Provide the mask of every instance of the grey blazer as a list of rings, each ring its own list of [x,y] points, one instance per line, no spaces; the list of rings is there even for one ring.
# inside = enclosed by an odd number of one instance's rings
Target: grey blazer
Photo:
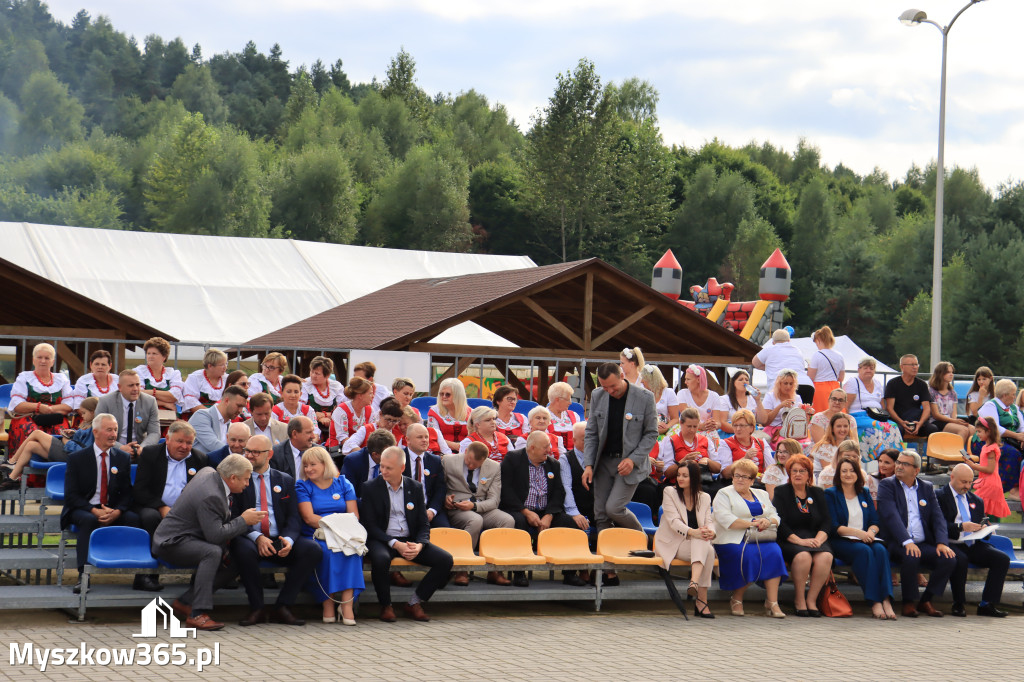
[[[186,486],[177,500],[155,531],[152,546],[155,555],[161,547],[172,545],[189,540],[198,540],[224,547],[231,539],[246,532],[248,528],[241,516],[231,518],[226,487],[219,473],[214,468],[206,467],[198,472]]]
[[[651,473],[649,455],[657,440],[657,414],[653,393],[642,387],[629,384],[623,420],[623,433],[622,454],[633,461],[634,467],[630,474],[624,477],[626,484],[636,485]],[[607,441],[608,425],[609,396],[604,389],[599,387],[592,392],[585,433],[584,466],[596,467]]]
[[[196,433],[194,447],[205,455],[227,445],[222,426],[220,415],[216,404],[211,407],[199,410],[192,415],[189,421]]]
[[[276,417],[272,416],[268,425],[270,431],[272,436],[272,446],[275,446],[282,442],[288,440],[287,431],[287,425],[279,421]],[[249,427],[252,435],[256,435],[256,425],[251,417],[243,422]]]
[[[158,444],[160,437],[160,430],[157,400],[152,396],[142,392],[136,402],[134,418],[135,422],[133,429],[134,440],[142,447]],[[117,419],[119,434],[123,431],[125,414],[120,392],[115,391],[100,398],[97,405],[97,413],[110,413]]]
[[[463,473],[465,454],[453,454],[442,456],[442,464],[446,479],[448,493],[453,494],[456,502],[472,500],[477,503],[477,513],[484,514],[499,507],[501,496],[501,489],[500,466],[497,461],[487,458],[482,463],[478,480],[477,490],[475,494],[470,491],[468,483]]]

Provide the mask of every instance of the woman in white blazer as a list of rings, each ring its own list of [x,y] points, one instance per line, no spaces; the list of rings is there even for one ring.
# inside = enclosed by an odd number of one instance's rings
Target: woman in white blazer
[[[766,491],[750,487],[757,476],[757,466],[752,460],[742,459],[733,464],[733,483],[719,491],[713,503],[716,536],[714,542],[719,559],[720,587],[732,591],[730,607],[732,615],[743,616],[743,595],[748,586],[755,581],[763,581],[766,589],[765,615],[774,618],[786,617],[778,605],[778,589],[781,578],[788,575],[780,548],[776,542],[744,542],[745,532],[751,528],[762,531],[778,526],[780,519]]]
[[[707,604],[707,593],[711,580],[715,558],[715,552],[712,542],[715,536],[711,512],[711,497],[701,490],[701,475],[699,465],[691,461],[680,465],[677,473],[675,486],[666,486],[663,491],[663,510],[659,526],[654,538],[654,549],[663,562],[665,569],[669,570],[672,560],[678,559],[690,562],[691,578],[687,594],[695,599],[694,615],[703,618],[714,618]]]

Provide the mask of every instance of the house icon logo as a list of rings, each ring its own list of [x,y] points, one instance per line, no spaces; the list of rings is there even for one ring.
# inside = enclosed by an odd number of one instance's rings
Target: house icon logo
[[[141,611],[141,633],[132,635],[136,638],[146,638],[157,637],[162,625],[162,631],[166,631],[171,638],[186,638],[191,634],[192,638],[196,638],[196,628],[183,628],[180,622],[173,612],[172,608],[161,598],[157,597],[152,600]]]

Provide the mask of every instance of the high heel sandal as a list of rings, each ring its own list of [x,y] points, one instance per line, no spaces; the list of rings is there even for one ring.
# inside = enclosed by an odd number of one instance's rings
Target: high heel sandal
[[[698,598],[695,598],[694,611],[694,615],[701,618],[712,619],[716,617],[710,611],[708,603]],[[707,609],[707,612],[701,611],[702,608]]]
[[[697,595],[698,587],[697,583],[691,580],[687,589],[687,598],[695,599]]]
[[[742,600],[730,599],[730,603],[731,615],[740,617],[744,616],[743,604]]]
[[[765,601],[765,616],[767,617],[780,619],[782,618],[786,618],[786,614],[779,608],[777,601],[773,602]],[[778,608],[778,612],[774,611]]]

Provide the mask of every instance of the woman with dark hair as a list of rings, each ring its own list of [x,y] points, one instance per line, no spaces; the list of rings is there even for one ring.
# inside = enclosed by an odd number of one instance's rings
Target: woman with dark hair
[[[280,383],[280,389],[281,402],[277,403],[272,409],[273,414],[281,423],[286,424],[294,417],[303,416],[317,424],[315,411],[309,404],[302,402],[303,390],[303,379],[296,374],[289,374],[282,377]]]
[[[893,595],[889,555],[885,545],[876,539],[880,521],[870,494],[863,484],[859,458],[855,456],[843,455],[839,460],[836,486],[824,490],[832,521],[831,542],[835,557],[850,565],[867,601],[871,602],[873,617],[880,620],[897,620],[891,602]]]
[[[795,591],[795,608],[797,617],[820,617],[820,613],[816,607],[817,598],[831,572],[833,557],[829,539],[832,523],[824,493],[821,489],[812,485],[813,463],[804,455],[793,455],[787,460],[786,465],[789,481],[775,489],[773,501],[779,516],[778,542],[785,560],[789,564]]]
[[[265,356],[260,366],[261,371],[253,374],[250,378],[249,396],[262,392],[267,393],[273,397],[275,406],[282,400],[281,392],[283,388],[281,382],[282,376],[288,373],[288,363],[286,357],[281,352],[271,352]]]
[[[666,570],[670,569],[672,561],[678,559],[690,562],[691,578],[687,594],[695,598],[694,615],[703,618],[714,618],[707,604],[707,594],[711,581],[715,559],[714,539],[715,533],[711,511],[711,497],[701,489],[701,468],[692,460],[679,467],[676,476],[676,486],[666,486],[663,491],[663,513],[654,540],[654,550],[661,559]]]
[[[868,482],[867,486],[870,494],[873,501],[877,500],[878,485],[881,480],[891,477],[895,475],[895,464],[901,450],[892,448],[888,448],[879,453],[877,460],[877,471],[868,476]]]
[[[247,392],[250,385],[250,381],[247,373],[243,370],[235,370],[228,374],[226,380],[226,386],[237,386],[246,390]]]
[[[492,403],[497,412],[496,422],[497,430],[506,436],[511,442],[524,435],[525,417],[513,411],[518,400],[518,391],[510,386],[500,386],[493,392]]]
[[[73,392],[73,408],[77,410],[83,400],[88,397],[93,397],[101,398],[106,395],[112,390],[116,390],[118,383],[117,377],[110,373],[113,366],[110,352],[103,350],[97,350],[90,355],[89,362],[90,373],[82,375],[76,383]]]
[[[742,409],[746,409],[757,415],[758,409],[763,409],[760,391],[750,385],[750,378],[748,372],[744,370],[739,370],[731,376],[726,394],[719,397],[713,413],[714,420],[718,422],[720,431],[729,434],[735,433],[731,423],[732,415]]]
[[[169,357],[171,349],[170,343],[160,337],[152,337],[143,346],[146,362],[134,368],[139,377],[143,392],[151,394],[156,398],[160,409],[174,410],[183,402],[183,382],[181,374],[177,369],[167,367],[165,363]]]
[[[320,442],[326,442],[330,439],[331,416],[334,410],[343,398],[344,385],[332,378],[334,371],[334,365],[332,360],[324,356],[316,356],[310,362],[309,368],[310,374],[304,381],[302,385],[303,394],[302,399],[316,414],[316,420],[321,434]]]
[[[328,448],[343,444],[349,438],[360,428],[366,424],[371,423],[374,412],[372,405],[374,398],[374,385],[362,377],[353,376],[342,393],[348,400],[340,403],[333,412],[328,443]]]
[[[974,430],[968,422],[958,417],[957,410],[958,399],[954,386],[954,367],[952,363],[943,361],[937,363],[928,382],[931,401],[933,408],[931,414],[932,418],[942,431],[956,434],[963,440],[965,448],[969,443]]]

